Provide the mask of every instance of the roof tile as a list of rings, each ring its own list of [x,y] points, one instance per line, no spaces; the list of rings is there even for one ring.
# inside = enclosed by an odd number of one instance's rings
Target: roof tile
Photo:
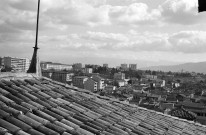
[[[12,133],[14,134],[15,133],[20,130],[20,128],[16,126],[15,125],[8,122],[2,119],[0,119],[0,126],[6,129]]]
[[[23,114],[19,114],[18,116],[18,120],[19,119],[29,125],[33,127],[34,128],[36,128],[40,126],[41,125],[43,124],[39,122],[38,122],[35,120]]]

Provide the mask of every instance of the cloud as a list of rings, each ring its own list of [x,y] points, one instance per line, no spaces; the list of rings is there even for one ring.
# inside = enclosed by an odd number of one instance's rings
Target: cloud
[[[206,20],[203,14],[197,14],[197,0],[168,0],[155,9],[149,8],[147,3],[141,3],[136,0],[131,1],[125,0],[126,5],[121,5],[117,6],[110,3],[116,3],[114,2],[109,2],[106,0],[59,0],[58,2],[55,0],[42,0],[40,9],[41,13],[40,16],[46,20],[41,22],[50,21],[50,25],[52,23],[56,25],[79,25],[95,27],[95,26],[110,25],[119,25],[134,26],[147,25],[156,26],[161,23],[170,24],[172,23],[186,25],[199,24],[200,21]],[[16,19],[17,21],[15,25],[19,26],[21,24],[25,23],[28,29],[31,28],[29,25],[33,25],[35,21],[36,17],[37,1],[29,0],[7,0],[9,1],[2,0],[4,5],[8,5],[6,10],[9,15],[7,18],[13,21]],[[12,15],[8,13],[14,14]],[[14,18],[13,20],[10,18]]]
[[[204,31],[182,31],[171,35],[169,39],[168,38],[169,42],[173,45],[173,50],[176,51],[186,53],[205,53],[206,51],[206,45],[205,47],[206,41],[206,32]]]
[[[124,6],[119,6],[107,5],[107,3],[103,1],[103,2],[90,0],[82,1],[84,0],[61,0],[60,3],[53,7],[49,7],[45,12],[46,15],[51,17],[54,20],[52,21],[56,20],[56,22],[64,24],[79,25],[95,26],[108,25],[131,25],[148,24],[152,24],[156,23],[156,22],[161,15],[161,13],[158,9],[154,9],[150,10],[146,3],[132,3],[128,5]]]
[[[163,4],[159,6],[159,10],[160,10],[164,21],[168,23],[172,23],[184,25],[188,25],[199,24],[202,20],[206,20],[203,14],[198,14],[198,5],[197,0],[167,0],[167,1],[163,3]]]
[[[105,42],[127,42],[129,40],[128,37],[127,38],[124,34],[116,33],[118,34],[114,33],[110,33],[96,32],[88,31],[87,34],[86,34],[81,37],[87,40],[99,41],[99,42],[103,41],[103,42],[107,41]]]
[[[117,48],[122,49],[122,48],[131,50],[132,51],[153,51],[172,52],[191,53],[206,53],[206,45],[205,47],[206,41],[206,31],[179,31],[181,32],[171,33],[173,34],[161,33],[153,33],[149,32],[141,33],[133,33],[133,37],[132,35],[128,35],[130,38],[129,42],[121,43],[117,44],[116,47]]]
[[[134,39],[130,34],[130,41],[126,43],[120,45],[119,49],[121,49],[123,47],[124,49],[128,49],[136,51],[153,51],[172,52],[191,53],[206,53],[206,45],[205,47],[206,41],[206,31],[179,31],[181,32],[171,33],[173,34],[161,33],[153,33],[149,32],[143,33],[136,33],[132,35],[134,35]],[[116,45],[117,47],[118,49],[118,45]]]
[[[133,30],[131,30],[128,32],[123,34],[121,33],[110,33],[96,32],[92,32],[90,31],[84,34],[79,36],[80,39],[86,40],[87,43],[96,43],[94,44],[98,47],[96,49],[110,50],[117,51],[127,50],[130,51],[157,51],[162,50],[160,51],[167,50],[168,46],[167,40],[168,36],[167,34],[154,33],[148,32],[140,33]]]
[[[157,19],[161,16],[161,14],[158,10],[154,9],[150,11],[147,5],[143,3],[134,3],[127,6],[114,6],[110,8],[109,13],[110,19],[118,24],[133,25],[153,23],[158,20]]]
[[[8,0],[8,2],[10,5],[12,7],[16,9],[30,11],[35,11],[36,13],[37,7],[37,1],[31,0]]]
[[[64,45],[59,46],[59,47],[70,48],[68,49],[89,50],[100,50],[105,51],[109,50],[118,51],[125,51],[125,50],[133,52],[143,52],[141,51],[153,52],[157,51],[158,52],[166,52],[189,53],[205,53],[206,51],[206,45],[205,47],[206,41],[206,32],[204,31],[182,31],[170,34],[166,33],[162,33],[144,32],[143,33],[137,32],[133,30],[131,30],[124,34],[118,33],[111,33],[95,32],[89,31],[86,33],[82,34],[78,34],[66,36],[63,36],[63,38],[57,37],[59,38],[55,37],[57,43],[58,42],[64,41]]]
[[[127,5],[123,6],[119,6],[109,5],[106,0],[59,0],[58,2],[55,0],[42,0],[40,7],[40,21],[42,29],[50,26],[57,25],[67,25],[65,26],[74,25],[78,25],[94,27],[97,26],[103,26],[123,25],[138,26],[144,24],[150,24],[148,25],[156,24],[162,13],[157,9],[150,9],[147,4],[143,3],[138,3],[135,1]],[[36,21],[37,1],[29,0],[3,0],[7,8],[1,10],[3,13],[1,15],[4,20],[11,25],[20,29],[30,30],[34,28]]]
[[[97,2],[93,2],[96,4],[94,4],[90,1],[91,2],[79,0],[61,0],[59,6],[55,6],[50,8],[48,8],[48,10],[44,13],[49,16],[55,20],[59,23],[65,24],[80,25],[84,25],[93,26],[97,25],[108,24],[108,17],[107,12],[108,6],[106,5],[104,5],[96,7],[98,4]],[[63,5],[65,6],[60,6]],[[65,8],[62,8],[63,7]]]
[[[168,0],[158,7],[155,6],[159,4],[152,5],[153,1],[148,2],[141,0],[69,0],[42,0],[40,8],[39,44],[41,56],[50,59],[50,57],[61,58],[66,60],[71,55],[73,58],[86,56],[91,57],[95,56],[113,58],[142,59],[152,59],[156,57],[161,58],[161,57],[173,59],[175,54],[182,54],[180,56],[185,59],[190,55],[194,56],[198,55],[198,59],[206,53],[206,33],[206,29],[202,26],[205,21],[204,13],[198,14],[197,11],[197,6],[194,2],[198,0]],[[1,0],[0,9],[0,49],[1,55],[9,55],[22,53],[18,55],[32,55],[35,38],[37,1],[31,0]]]

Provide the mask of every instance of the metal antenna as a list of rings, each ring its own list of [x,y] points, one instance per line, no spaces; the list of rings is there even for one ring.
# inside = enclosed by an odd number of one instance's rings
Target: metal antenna
[[[39,17],[40,2],[40,0],[38,0],[38,4],[37,17],[36,31],[36,35],[35,46],[34,48],[33,46],[34,50],[31,62],[30,66],[27,72],[28,73],[36,73],[36,72],[37,68],[36,70],[37,65],[36,67],[37,63],[37,50],[39,49],[37,45],[38,43],[38,31]]]

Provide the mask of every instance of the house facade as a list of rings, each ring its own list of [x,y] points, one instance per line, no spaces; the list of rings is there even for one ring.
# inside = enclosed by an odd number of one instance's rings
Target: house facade
[[[97,90],[103,90],[105,86],[105,82],[104,84],[105,79],[97,75],[95,75],[91,77],[96,83],[97,81]]]
[[[98,85],[98,82],[95,81],[91,78],[89,78],[86,82],[85,80],[84,87],[84,88],[93,92],[95,92],[99,89],[97,89]]]
[[[84,84],[88,79],[88,77],[86,76],[76,76],[75,77],[74,76],[72,81],[73,85],[79,88],[84,88]]]

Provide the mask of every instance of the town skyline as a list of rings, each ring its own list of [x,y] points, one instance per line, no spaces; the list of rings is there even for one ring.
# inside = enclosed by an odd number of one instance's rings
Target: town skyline
[[[71,0],[62,0],[58,3],[54,0],[41,0],[39,30],[39,52],[40,60],[64,63],[75,63],[80,62],[85,64],[89,63],[94,64],[98,64],[107,63],[111,66],[123,63],[139,63],[140,67],[160,65],[177,64],[191,62],[197,62],[206,61],[206,27],[205,20],[206,12],[198,13],[198,7],[197,0],[180,0],[176,1],[168,0],[149,1],[149,0]],[[0,52],[1,56],[7,56],[26,57],[31,58],[35,39],[37,1],[27,0],[2,0],[0,6],[0,14],[1,18],[0,25]]]

